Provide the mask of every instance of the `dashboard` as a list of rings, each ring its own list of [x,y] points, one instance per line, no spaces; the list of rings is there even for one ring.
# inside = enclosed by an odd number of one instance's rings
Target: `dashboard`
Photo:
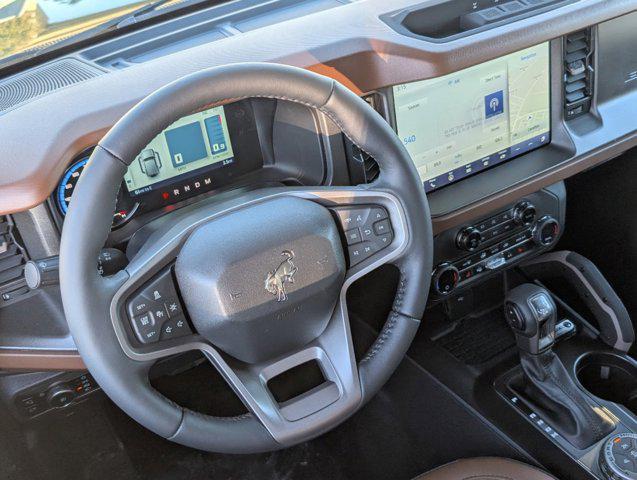
[[[487,0],[477,2],[425,0],[336,2],[325,11],[317,7],[330,2],[308,0],[317,10],[305,16],[272,19],[259,26],[215,6],[186,19],[175,19],[96,44],[87,44],[63,58],[51,59],[49,64],[86,68],[90,76],[0,108],[0,223],[8,218],[19,233],[24,260],[56,256],[65,214],[92,148],[125,112],[151,92],[188,73],[232,62],[273,61],[299,66],[334,78],[368,101],[393,128],[410,153],[427,192],[436,237],[435,254],[440,291],[455,283],[472,286],[485,274],[486,263],[502,268],[501,258],[522,258],[549,247],[563,227],[565,197],[561,181],[609,160],[636,146],[637,56],[629,46],[636,42],[637,0],[546,1],[534,14],[506,15],[491,25],[477,18],[497,3]],[[331,120],[305,106],[269,99],[245,99],[193,113],[164,129],[138,154],[122,182],[107,247],[133,248],[152,224],[197,201],[214,201],[236,191],[271,185],[346,185],[374,181],[375,161],[349,144]],[[0,283],[0,310],[4,329],[0,334],[0,367],[25,364],[25,357],[44,356],[47,365],[75,369],[80,365],[56,292],[30,291],[18,280]],[[24,89],[30,81],[44,82],[40,66],[0,79],[0,92]],[[434,11],[444,20],[436,31],[428,22]],[[29,328],[28,311],[37,317],[37,339]],[[538,236],[532,232],[541,219],[546,227]],[[320,35],[308,35],[319,24]],[[436,10],[453,4],[455,9]]]

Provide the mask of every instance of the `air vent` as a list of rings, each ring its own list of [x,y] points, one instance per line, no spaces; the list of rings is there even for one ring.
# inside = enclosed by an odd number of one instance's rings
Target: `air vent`
[[[593,56],[594,44],[591,28],[572,33],[564,37],[564,84],[565,116],[566,120],[573,119],[590,111],[593,94],[594,70]]]
[[[21,245],[21,242],[10,217],[4,216],[0,216],[0,304],[13,298],[13,293],[25,288],[25,284],[23,278],[23,271],[26,260],[26,253]]]
[[[101,70],[75,59],[69,58],[50,63],[23,74],[18,74],[0,82],[0,112],[8,110],[35,98],[73,84],[81,82],[105,73]]]

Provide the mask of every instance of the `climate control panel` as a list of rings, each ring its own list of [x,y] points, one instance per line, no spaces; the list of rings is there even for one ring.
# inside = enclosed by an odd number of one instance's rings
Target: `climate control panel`
[[[435,240],[435,261],[437,266],[434,270],[432,280],[433,295],[438,298],[448,296],[459,288],[475,284],[495,272],[500,271],[538,253],[554,246],[560,236],[564,220],[565,196],[563,185],[559,184],[548,189],[536,193],[489,215],[455,229],[447,231],[437,236]]]

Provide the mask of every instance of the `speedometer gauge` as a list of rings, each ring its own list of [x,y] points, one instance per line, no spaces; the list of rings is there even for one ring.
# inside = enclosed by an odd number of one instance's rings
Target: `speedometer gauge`
[[[71,165],[66,171],[57,187],[56,196],[56,202],[60,213],[65,217],[74,191],[78,181],[88,161],[88,157],[86,157]],[[119,227],[131,218],[137,208],[138,203],[132,201],[128,198],[125,199],[121,189],[118,197],[116,210],[113,216],[113,227]]]

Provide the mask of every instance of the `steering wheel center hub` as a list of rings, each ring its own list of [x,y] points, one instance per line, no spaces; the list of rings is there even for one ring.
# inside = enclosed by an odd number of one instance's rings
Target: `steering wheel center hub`
[[[331,215],[327,209],[313,202],[293,197],[284,197],[266,201],[206,223],[197,228],[186,242],[176,261],[177,279],[188,310],[198,332],[222,350],[240,360],[252,363],[275,357],[306,344],[321,334],[330,318],[342,286],[346,268],[338,230]]]

